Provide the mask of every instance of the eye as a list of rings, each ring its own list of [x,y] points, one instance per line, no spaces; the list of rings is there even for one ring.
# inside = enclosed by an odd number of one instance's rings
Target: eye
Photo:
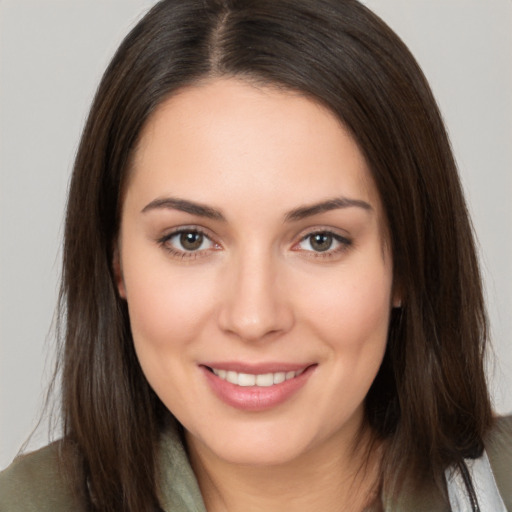
[[[183,232],[170,239],[176,238],[176,240],[183,249],[187,251],[193,251],[200,250],[205,243],[207,239],[202,233],[196,232]]]
[[[297,245],[298,249],[304,251],[318,253],[326,253],[325,255],[339,252],[350,246],[352,242],[348,239],[338,234],[327,231],[319,231],[317,232],[311,233],[303,237]]]
[[[191,256],[195,253],[216,248],[217,244],[212,241],[205,233],[197,229],[182,229],[165,236],[159,240],[159,243],[172,253],[184,257]]]

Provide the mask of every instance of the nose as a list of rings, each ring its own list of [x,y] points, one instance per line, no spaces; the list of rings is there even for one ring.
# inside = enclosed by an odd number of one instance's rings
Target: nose
[[[279,271],[278,264],[266,254],[240,255],[237,261],[231,261],[224,277],[223,290],[225,291],[219,314],[219,327],[225,332],[235,335],[244,341],[256,341],[266,339],[272,339],[290,330],[294,322],[293,310],[287,293],[285,284]]]

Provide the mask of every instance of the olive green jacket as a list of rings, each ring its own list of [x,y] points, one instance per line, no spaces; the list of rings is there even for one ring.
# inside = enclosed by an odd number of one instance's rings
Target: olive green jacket
[[[83,506],[74,499],[58,469],[58,442],[32,453],[18,457],[7,469],[0,473],[0,512],[87,512]],[[160,452],[160,500],[162,509],[166,512],[206,512],[198,485],[177,431],[169,431],[163,436]],[[486,449],[498,488],[508,511],[512,512],[512,417],[499,419],[487,438]],[[405,490],[400,497],[399,503],[391,505],[383,498],[385,512],[450,512],[450,506],[437,490],[425,485],[424,489],[412,493]]]

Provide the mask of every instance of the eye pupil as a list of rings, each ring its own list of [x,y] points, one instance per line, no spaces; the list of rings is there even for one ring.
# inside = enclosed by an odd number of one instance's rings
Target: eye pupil
[[[333,236],[329,234],[323,233],[318,233],[311,236],[311,241],[310,239],[311,246],[315,251],[322,252],[327,250],[331,248],[333,241]]]
[[[196,250],[200,248],[203,242],[203,234],[196,232],[185,232],[180,234],[180,243],[185,250],[191,251]]]

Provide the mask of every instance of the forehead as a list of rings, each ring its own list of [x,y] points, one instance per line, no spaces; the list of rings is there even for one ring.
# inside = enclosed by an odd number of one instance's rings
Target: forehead
[[[132,174],[128,188],[145,195],[164,194],[180,195],[194,193],[194,199],[205,202],[223,198],[244,195],[248,186],[253,197],[260,196],[260,204],[266,196],[270,205],[277,199],[284,206],[287,201],[292,208],[299,202],[311,202],[338,194],[357,195],[361,199],[379,203],[378,195],[365,159],[348,131],[334,114],[317,102],[298,93],[267,86],[257,86],[236,79],[218,79],[181,90],[162,103],[144,126],[133,160]]]

